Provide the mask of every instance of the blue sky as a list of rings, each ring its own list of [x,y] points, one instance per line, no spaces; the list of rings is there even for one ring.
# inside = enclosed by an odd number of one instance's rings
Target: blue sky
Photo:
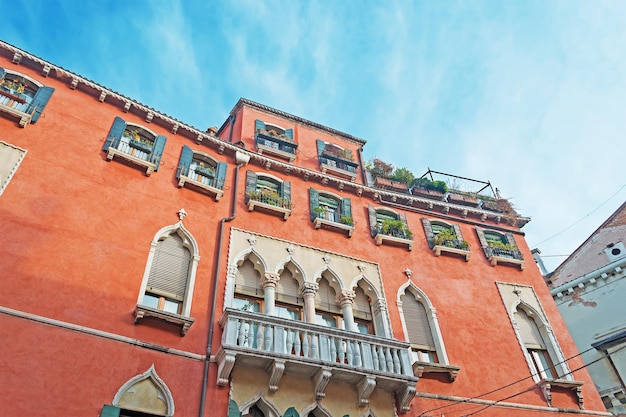
[[[3,9],[20,11],[0,25],[0,39],[130,97],[200,129],[221,124],[239,97],[244,97],[366,139],[365,159],[378,157],[420,175],[430,169],[491,182],[531,221],[524,229],[529,244],[542,250],[549,271],[557,266],[569,254],[626,200],[625,156],[626,152],[626,1],[506,1],[347,1],[246,0],[238,1],[110,0],[106,1],[0,0]]]

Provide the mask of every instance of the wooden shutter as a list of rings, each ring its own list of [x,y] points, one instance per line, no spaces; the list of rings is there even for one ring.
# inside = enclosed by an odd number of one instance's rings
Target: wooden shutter
[[[235,290],[236,293],[252,295],[257,296],[261,296],[263,293],[260,283],[260,277],[258,271],[256,271],[251,260],[245,260],[242,265],[238,267],[235,282],[236,285]]]
[[[457,239],[460,242],[458,243],[462,243],[464,239],[463,238],[461,230],[459,225],[457,224],[453,224],[454,231]]]
[[[227,169],[228,166],[226,162],[220,162],[217,164],[216,171],[216,188],[221,189],[223,189],[225,182],[226,177]]]
[[[229,402],[228,410],[228,414],[227,417],[242,417],[242,413],[239,411],[239,407],[235,401],[231,399]]]
[[[429,348],[429,350],[436,350],[426,310],[423,304],[416,299],[414,295],[409,292],[405,292],[401,297],[402,303],[403,314],[407,330],[410,343],[416,345],[424,346]]]
[[[362,319],[371,320],[372,316],[370,303],[368,297],[363,290],[359,287],[357,287],[355,293],[356,295],[354,299],[353,306],[353,312],[355,317]]]
[[[298,413],[294,407],[291,407],[287,409],[283,416],[284,417],[300,417],[299,413]],[[313,415],[312,412],[311,414],[307,414],[309,415]]]
[[[149,275],[147,287],[148,292],[154,291],[162,295],[171,296],[179,300],[183,300],[185,295],[191,258],[191,254],[189,250],[183,246],[183,241],[175,232],[163,240],[159,241],[156,248]]]
[[[113,144],[115,147],[123,135],[126,128],[126,123],[123,119],[119,117],[115,117],[114,121],[106,139],[103,148],[104,151],[108,151],[109,147]]]
[[[341,308],[337,303],[335,299],[336,294],[334,289],[333,289],[325,278],[321,278],[319,282],[318,281],[319,289],[317,293],[316,292],[315,301],[316,309],[336,313],[341,313]]]
[[[546,347],[536,322],[530,317],[527,314],[522,308],[518,308],[515,315],[516,321],[518,324],[519,332],[525,347],[546,349]]]
[[[4,79],[4,78],[6,74],[6,70],[4,68],[0,67],[0,80]]]
[[[155,171],[158,171],[159,166],[161,161],[166,141],[166,137],[162,135],[158,135],[155,139],[152,152],[150,158],[150,159],[155,165]]]
[[[258,119],[255,122],[255,131],[264,130],[266,129],[265,123],[262,121]]]
[[[352,217],[351,206],[351,202],[350,198],[343,198],[341,202],[340,216],[342,217],[344,216],[348,216]]]
[[[254,171],[248,170],[247,169],[246,176],[246,194],[252,193],[256,191],[257,177],[256,173]]]
[[[115,406],[109,405],[104,405],[101,412],[100,417],[119,417],[120,415],[121,409]]]
[[[318,191],[311,187],[310,187],[309,191],[310,201],[310,215],[311,221],[315,221],[315,218],[318,217],[317,213],[313,210],[318,207],[319,207],[319,195]]]
[[[488,244],[486,238],[484,234],[485,229],[478,227],[476,227],[477,236],[478,236],[481,246],[484,248],[488,247]]]
[[[507,232],[506,234],[505,232],[505,237],[508,244],[512,246],[517,247],[513,234],[509,232]]]
[[[286,136],[293,141],[294,140],[293,129],[291,128],[289,129],[284,130],[284,135]]]
[[[285,269],[280,275],[280,279],[277,285],[276,292],[275,291],[277,301],[280,301],[294,305],[298,305],[300,297],[300,290],[299,286],[298,281],[293,278],[293,276],[289,270]]]
[[[325,142],[319,139],[316,140],[317,146],[317,148],[318,156],[322,155],[323,152],[325,148]]]
[[[377,225],[377,221],[376,212],[375,208],[371,205],[368,205],[368,213],[369,217],[370,227],[371,236],[374,237],[376,236],[378,232]]]
[[[189,168],[192,162],[193,157],[193,153],[192,149],[185,145],[182,148],[177,171],[176,174],[176,178],[180,178],[180,175],[187,176],[188,174]]]
[[[291,202],[291,183],[288,181],[283,181],[281,187],[281,197],[290,202]]]
[[[434,235],[432,227],[430,220],[424,217],[421,218],[422,221],[428,243],[431,248],[431,250],[434,245]]]
[[[39,88],[33,99],[30,104],[28,112],[32,114],[31,123],[36,123],[39,117],[43,111],[54,91],[54,88],[48,87],[39,87]]]

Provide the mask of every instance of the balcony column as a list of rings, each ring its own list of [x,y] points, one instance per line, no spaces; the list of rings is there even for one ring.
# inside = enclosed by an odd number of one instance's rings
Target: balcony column
[[[356,295],[354,291],[350,290],[343,290],[336,296],[336,300],[340,305],[342,309],[345,329],[351,331],[357,331],[356,325],[355,325],[353,312],[352,308],[354,299]]]
[[[264,290],[264,303],[265,307],[264,310],[264,314],[272,316],[275,315],[275,291],[277,284],[280,279],[279,275],[274,273],[266,272],[262,281],[262,286]]]
[[[315,314],[315,296],[319,289],[319,285],[316,283],[305,282],[301,288],[301,292],[303,297],[304,303],[304,321],[308,323],[316,323]]]

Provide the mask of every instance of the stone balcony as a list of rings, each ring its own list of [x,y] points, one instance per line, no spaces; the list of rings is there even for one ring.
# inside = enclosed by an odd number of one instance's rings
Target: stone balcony
[[[219,323],[223,330],[221,347],[216,356],[218,364],[218,385],[223,386],[228,384],[231,371],[235,366],[254,367],[266,370],[268,374],[270,391],[278,391],[281,378],[285,372],[309,378],[314,381],[315,399],[323,399],[326,387],[331,380],[343,381],[356,387],[358,406],[367,406],[371,394],[377,389],[395,394],[400,412],[406,412],[416,392],[415,386],[418,378],[414,376],[409,354],[410,345],[406,342],[332,328],[228,308],[224,311]]]

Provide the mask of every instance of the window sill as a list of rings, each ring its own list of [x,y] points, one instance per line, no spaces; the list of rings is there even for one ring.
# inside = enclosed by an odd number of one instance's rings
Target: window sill
[[[407,245],[409,251],[411,251],[413,246],[414,241],[412,239],[408,239],[397,237],[381,234],[383,233],[378,233],[375,237],[376,244],[381,245],[384,243],[398,244],[403,245]]]
[[[561,379],[551,380],[543,379],[537,384],[541,387],[549,406],[552,407],[552,397],[551,392],[553,388],[557,388],[566,390],[570,390],[575,392],[579,407],[582,411],[583,407],[583,401],[582,388],[583,382],[579,381],[570,381]]]
[[[450,382],[454,382],[461,368],[456,366],[446,365],[435,363],[423,362],[417,361],[413,363],[413,371],[415,376],[421,377],[425,374],[440,373],[447,373],[449,377]]]
[[[181,326],[181,336],[184,336],[195,320],[195,319],[177,314],[171,313],[146,306],[138,304],[134,310],[135,320],[135,324],[138,324],[143,318],[153,318],[171,323],[175,325]]]
[[[504,264],[515,265],[519,266],[520,270],[523,270],[525,262],[522,260],[512,258],[493,255],[492,256],[488,258],[488,259],[493,267],[494,265],[494,267],[499,264]]]
[[[353,172],[327,164],[321,163],[320,166],[322,173],[326,174],[327,172],[333,174],[350,179],[350,181],[355,181],[357,176],[356,172]]]
[[[265,211],[269,211],[276,214],[283,216],[285,221],[291,214],[291,209],[287,208],[280,207],[270,204],[261,202],[256,200],[250,199],[247,204],[249,211],[253,211],[256,209],[261,209]]]
[[[264,152],[271,155],[277,156],[281,158],[286,159],[291,163],[295,160],[296,156],[295,154],[280,150],[263,144],[257,143],[256,147],[258,151],[261,156]]]
[[[434,255],[438,257],[442,255],[442,253],[448,253],[458,255],[460,255],[465,258],[465,261],[468,262],[470,258],[470,251],[462,249],[456,248],[451,247],[443,245],[435,245],[433,248]]]
[[[203,182],[198,181],[184,175],[180,175],[178,186],[183,187],[186,183],[188,186],[188,188],[199,188],[213,197],[215,201],[221,200],[220,199],[224,194],[223,190],[214,187],[203,183]]]
[[[107,152],[107,160],[109,161],[113,160],[114,156],[117,156],[131,162],[136,165],[146,168],[146,176],[150,176],[152,172],[154,172],[156,165],[150,162],[132,155],[128,153],[115,148],[112,146],[110,146]]]
[[[7,98],[8,97],[1,97],[7,99],[6,102],[3,99],[0,103],[0,111],[12,116],[20,118],[19,122],[19,126],[23,128],[31,122],[32,115],[18,109],[17,107],[21,108],[24,104],[18,102]]]
[[[314,221],[315,229],[320,229],[323,225],[327,228],[346,233],[348,237],[351,237],[354,229],[354,227],[349,225],[337,222],[324,219],[317,217]]]

